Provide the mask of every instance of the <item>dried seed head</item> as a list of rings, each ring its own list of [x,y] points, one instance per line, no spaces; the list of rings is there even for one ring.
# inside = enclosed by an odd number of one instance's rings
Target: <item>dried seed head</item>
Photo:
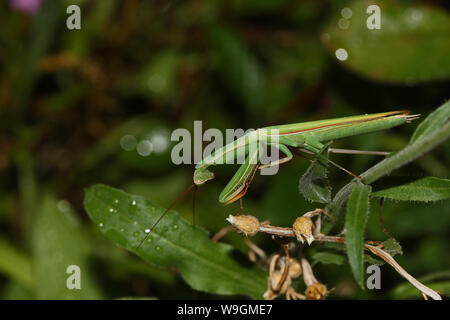
[[[297,240],[303,243],[305,239],[307,241],[309,245],[314,241],[314,237],[312,233],[313,222],[312,221],[309,217],[305,217],[301,216],[303,217],[298,217],[295,221],[293,225],[293,230],[296,236]]]
[[[293,258],[290,259],[289,270],[289,276],[293,279],[300,277],[300,276],[302,273],[302,268],[300,262]]]
[[[241,232],[246,236],[253,236],[257,234],[259,230],[260,226],[260,222],[259,221],[256,217],[249,215],[240,215],[234,216],[230,215],[227,219],[227,221],[233,225],[237,230]]]
[[[306,298],[309,300],[324,300],[327,296],[329,292],[324,284],[319,283],[315,283],[309,286],[308,286],[306,290],[305,291]]]
[[[281,295],[285,294],[290,286],[291,286],[291,280],[289,277],[285,278],[278,291],[275,289],[280,286],[280,282],[282,279],[282,272],[276,271],[269,276],[268,281],[268,288],[264,294],[263,297],[267,300],[272,300]]]

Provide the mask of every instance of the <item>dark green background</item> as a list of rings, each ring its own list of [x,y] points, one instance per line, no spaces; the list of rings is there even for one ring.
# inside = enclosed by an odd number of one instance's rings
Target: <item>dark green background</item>
[[[83,206],[84,188],[96,183],[108,184],[148,198],[166,207],[192,182],[193,165],[174,166],[170,160],[170,145],[165,152],[144,157],[120,147],[120,137],[131,133],[140,140],[159,134],[170,140],[170,132],[177,128],[193,129],[193,120],[203,120],[203,128],[252,128],[359,114],[408,109],[425,116],[449,98],[450,56],[450,20],[447,1],[371,1],[381,6],[382,29],[370,31],[365,26],[367,1],[289,1],[285,0],[179,1],[47,1],[34,18],[11,10],[5,0],[0,3],[0,296],[4,299],[33,298],[115,298],[127,296],[153,296],[159,298],[216,298],[190,289],[172,270],[162,270],[148,265],[119,248],[102,236],[86,215]],[[450,216],[449,201],[434,203],[396,203],[385,200],[383,212],[385,226],[402,244],[404,255],[396,257],[401,265],[413,275],[418,277],[442,272],[449,294],[450,252],[449,236]],[[288,226],[299,215],[319,205],[306,202],[298,193],[298,181],[310,162],[297,156],[274,176],[256,176],[244,200],[244,211],[277,225]],[[348,266],[318,263],[314,266],[315,276],[334,290],[330,298],[421,298],[414,290],[407,294],[395,294],[393,288],[406,282],[388,266],[382,266],[382,290],[359,290]],[[239,203],[224,207],[218,203],[218,195],[236,170],[235,166],[216,167],[216,179],[198,190],[196,197],[196,222],[213,234],[226,225],[225,216],[239,212]],[[388,131],[336,141],[332,147],[393,151],[406,145],[418,121]],[[450,151],[448,142],[390,176],[396,182],[430,175],[449,179]],[[355,173],[360,173],[382,159],[375,156],[332,155],[332,159]],[[83,271],[84,290],[76,292],[65,289],[65,267],[77,260]],[[378,221],[379,201],[373,199],[366,237],[372,240],[386,240]],[[70,4],[80,4],[82,11],[82,30],[69,31],[65,26],[65,8]],[[331,167],[330,180],[335,192],[352,178]],[[192,220],[192,198],[192,193],[175,207],[187,220]],[[343,7],[353,8],[349,29],[343,30],[337,26]],[[267,237],[259,236],[255,239],[270,254],[278,247]],[[245,250],[241,237],[233,233],[223,240]],[[335,59],[336,48],[346,48],[350,57],[344,62]],[[385,186],[392,182],[385,178],[381,183]],[[319,248],[313,245],[309,255]]]

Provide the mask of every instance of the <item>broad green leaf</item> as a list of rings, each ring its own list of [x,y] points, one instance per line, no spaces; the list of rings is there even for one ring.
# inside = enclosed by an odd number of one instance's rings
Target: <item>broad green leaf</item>
[[[371,190],[371,187],[358,182],[354,187],[348,201],[347,206],[345,226],[346,233],[345,234],[347,253],[352,271],[356,280],[361,287],[364,288],[364,272],[363,268],[364,260],[364,234],[369,212],[369,198]]]
[[[434,177],[426,177],[410,183],[374,192],[372,196],[379,197],[383,197],[395,200],[412,201],[421,201],[425,202],[443,200],[450,198],[450,179],[441,179]]]
[[[327,179],[327,169],[316,157],[312,162],[308,168],[302,176],[299,181],[299,192],[304,196],[306,200],[313,202],[325,203],[329,203],[331,200],[331,188]],[[325,148],[321,155],[327,156],[327,148]]]
[[[366,0],[354,0],[348,6],[352,13],[350,19],[344,19],[340,11],[335,12],[322,34],[322,41],[334,58],[337,54],[335,50],[344,49],[348,55],[345,61],[340,61],[344,66],[360,75],[377,81],[408,85],[434,80],[450,78],[450,48],[449,44],[450,24],[450,16],[446,10],[415,4],[390,1],[376,2],[380,9],[381,19],[381,29],[368,29],[367,22],[372,14],[366,13],[367,8],[376,3]]]
[[[435,130],[444,124],[449,121],[450,115],[450,100],[449,100],[427,116],[425,120],[420,123],[417,127],[412,137],[411,136],[410,144],[415,142],[419,138],[425,135],[427,135],[434,130]]]
[[[312,266],[316,265],[317,263],[330,264],[344,265],[346,262],[345,256],[341,254],[330,252],[321,251],[316,253],[312,255],[311,260],[312,258]]]
[[[85,199],[85,208],[93,222],[98,225],[101,231],[118,245],[137,254],[147,262],[163,267],[176,267],[185,281],[193,288],[202,291],[220,294],[240,294],[261,299],[266,286],[266,273],[257,267],[247,268],[241,266],[229,256],[233,247],[222,243],[215,243],[210,240],[207,233],[201,228],[192,226],[175,212],[171,211],[164,217],[142,245],[138,247],[153,224],[165,210],[143,197],[130,195],[120,190],[102,185],[94,185],[86,190]]]
[[[33,278],[31,261],[30,257],[25,254],[21,252],[7,241],[1,238],[0,239],[0,273],[16,281],[22,286],[28,290],[32,290],[34,286],[34,278]]]
[[[82,226],[66,203],[58,203],[51,194],[43,197],[41,206],[38,211],[33,232],[33,252],[34,272],[36,280],[36,295],[37,299],[101,299],[103,296],[98,286],[90,268],[90,260],[91,250],[89,241],[85,234],[81,228]],[[76,290],[70,290],[67,285],[68,278],[74,273],[68,274],[68,267],[73,265],[78,266],[81,274],[80,280],[81,288]]]

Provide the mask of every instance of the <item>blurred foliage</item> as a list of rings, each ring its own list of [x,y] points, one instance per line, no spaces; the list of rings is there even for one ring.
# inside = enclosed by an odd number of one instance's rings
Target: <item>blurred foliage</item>
[[[382,26],[381,30],[367,30],[366,1],[311,0],[303,1],[256,0],[208,1],[93,0],[59,1],[44,0],[35,16],[12,10],[6,1],[0,2],[0,231],[0,295],[4,299],[156,297],[160,298],[214,298],[218,296],[193,290],[181,278],[175,268],[164,269],[150,265],[117,247],[93,225],[83,207],[84,189],[95,183],[105,183],[145,197],[162,206],[168,206],[192,181],[193,165],[172,165],[170,133],[177,128],[186,128],[193,132],[193,120],[203,120],[203,128],[251,128],[368,113],[406,109],[426,116],[449,98],[449,7],[447,1],[431,0],[375,1],[381,8]],[[450,204],[448,200],[428,203],[386,201],[383,205],[383,221],[388,230],[402,245],[403,255],[395,258],[412,274],[436,284],[436,289],[448,293],[449,246]],[[278,225],[290,225],[300,214],[316,207],[299,195],[298,185],[310,162],[296,156],[293,161],[282,166],[276,176],[256,176],[243,202],[245,212]],[[317,279],[336,289],[329,298],[419,298],[389,266],[382,266],[382,290],[360,290],[354,280],[350,268],[332,255],[326,255],[314,244],[306,253],[312,258]],[[223,208],[217,201],[219,193],[236,170],[236,166],[221,166],[216,169],[216,179],[198,190],[195,197],[196,224],[214,234],[227,225],[225,217],[240,210],[238,203]],[[426,176],[449,179],[450,150],[448,142],[382,179],[374,192],[401,180],[417,180]],[[331,147],[391,151],[405,147],[417,124],[413,122],[388,131],[335,141]],[[361,173],[382,159],[378,156],[332,154],[333,161],[356,173]],[[379,222],[379,200],[372,200],[365,238],[385,241]],[[67,265],[82,265],[82,291],[66,290],[65,283]],[[82,30],[68,30],[65,26],[66,6],[79,3],[82,11]],[[332,196],[352,178],[331,167],[326,175],[333,187]],[[176,209],[185,220],[192,221],[192,193],[177,204]],[[246,253],[248,249],[241,236],[231,232],[221,240]],[[253,241],[269,253],[279,248],[270,238],[258,235]],[[345,6],[353,11],[348,28],[341,21]],[[348,51],[348,60],[338,61],[335,52],[340,47]],[[438,271],[444,271],[440,277],[432,277]]]

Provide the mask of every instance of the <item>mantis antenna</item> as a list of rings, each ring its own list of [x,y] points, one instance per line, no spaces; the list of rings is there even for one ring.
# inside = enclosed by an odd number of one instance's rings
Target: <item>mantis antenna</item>
[[[162,213],[151,227],[149,230],[149,231],[140,243],[137,248],[138,249],[140,248],[142,244],[146,241],[149,236],[154,229],[164,216],[188,193],[192,188],[196,187],[196,185],[194,184],[192,184],[173,202],[172,203],[169,207],[165,209],[163,213]],[[194,192],[194,196],[195,198],[195,194]],[[197,188],[193,189],[195,190]]]

